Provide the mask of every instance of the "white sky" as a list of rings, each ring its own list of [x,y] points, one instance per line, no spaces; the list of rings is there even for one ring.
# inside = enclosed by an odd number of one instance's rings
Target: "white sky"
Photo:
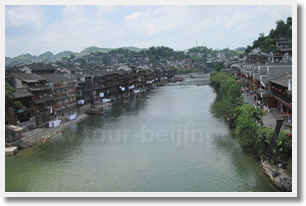
[[[144,5],[108,6],[104,5],[96,6],[78,6],[74,5],[50,6],[26,5],[18,6],[5,5],[5,56],[12,57],[27,53],[38,55],[50,50],[54,54],[63,51],[81,52],[86,47],[95,46],[103,48],[115,48],[127,46],[133,46],[141,48],[148,48],[152,46],[167,46],[179,50],[189,49],[197,45],[216,49],[245,47],[257,39],[260,33],[268,34],[276,26],[275,22],[280,19],[286,21],[287,17],[292,16],[291,6],[271,5],[273,6],[259,5],[250,6],[228,5],[223,6],[199,5],[195,6],[189,5]]]

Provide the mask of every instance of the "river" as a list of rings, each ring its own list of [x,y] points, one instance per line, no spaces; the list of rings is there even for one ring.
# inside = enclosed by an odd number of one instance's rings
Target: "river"
[[[204,75],[192,79],[188,79],[180,83],[171,83],[167,86],[155,88],[138,97],[132,97],[129,105],[124,107],[118,102],[102,116],[92,116],[78,124],[50,138],[44,143],[19,152],[14,156],[6,157],[5,164],[5,186],[6,192],[72,192],[76,191],[85,192],[225,192],[241,191],[268,192],[275,191],[270,185],[260,169],[259,164],[252,156],[243,150],[237,139],[232,138],[228,127],[224,121],[214,117],[210,112],[210,106],[214,101],[215,95],[209,86],[195,86],[209,77]]]

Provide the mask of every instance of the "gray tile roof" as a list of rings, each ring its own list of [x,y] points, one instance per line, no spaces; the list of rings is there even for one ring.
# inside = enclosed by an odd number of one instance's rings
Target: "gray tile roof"
[[[74,66],[71,67],[63,67],[71,71],[81,72],[83,70]]]
[[[285,65],[287,66],[282,66],[270,67],[268,72],[268,76],[270,80],[275,78],[276,77],[283,75],[289,72],[292,72],[292,66],[290,65]]]
[[[35,95],[31,93],[28,89],[29,88],[23,87],[25,88],[19,88],[15,89],[15,93],[14,91],[13,95],[15,99],[29,97],[33,96]]]
[[[279,85],[286,87],[288,87],[288,79],[291,78],[291,72],[287,72],[287,73],[280,75],[272,79],[270,79],[270,81]]]
[[[75,83],[75,81],[70,79],[66,77],[61,74],[55,73],[51,73],[53,74],[39,74],[43,77],[49,81],[51,81],[56,83],[65,82],[69,84]]]
[[[45,80],[47,79],[41,76],[42,75],[33,74],[17,73],[12,73],[12,75],[21,80],[25,82],[36,82]]]

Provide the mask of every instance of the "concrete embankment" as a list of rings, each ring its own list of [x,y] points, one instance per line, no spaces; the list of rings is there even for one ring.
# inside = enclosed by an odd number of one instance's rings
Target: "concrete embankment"
[[[80,122],[88,117],[88,115],[84,114],[80,114],[73,120],[71,120],[61,124],[60,126],[51,128],[37,128],[33,130],[26,132],[23,133],[23,137],[13,142],[6,144],[6,146],[16,146],[20,149],[24,149],[32,146],[42,141],[44,141],[48,138],[65,129],[71,127],[71,126]]]
[[[272,182],[278,189],[282,191],[291,192],[292,190],[292,178],[291,178],[286,170],[287,169],[282,168],[282,165],[276,164],[278,165],[272,164],[270,164],[268,160],[262,160],[260,164],[264,172],[269,178]]]

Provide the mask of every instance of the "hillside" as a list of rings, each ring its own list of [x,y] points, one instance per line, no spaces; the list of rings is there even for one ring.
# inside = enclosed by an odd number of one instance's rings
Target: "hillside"
[[[276,27],[275,29],[271,29],[269,35],[265,36],[264,33],[260,33],[258,39],[254,40],[252,45],[248,45],[245,53],[249,53],[252,49],[256,48],[260,48],[262,51],[267,52],[271,52],[276,50],[277,49],[276,45],[276,41],[281,38],[287,40],[292,40],[292,17],[288,17],[286,21],[280,20],[276,21]],[[292,45],[288,46],[291,47]]]
[[[17,65],[20,64],[28,64],[32,63],[32,62],[37,60],[37,57],[35,56],[33,56],[29,54],[24,54],[13,58],[6,58],[5,65],[6,67],[11,66]]]
[[[246,53],[245,52],[246,48],[244,47],[240,47],[234,50],[235,51],[240,54]]]
[[[94,46],[86,48],[79,53],[75,53],[71,51],[66,51],[60,52],[54,55],[53,53],[49,51],[44,53],[37,56],[29,54],[24,54],[13,58],[7,57],[5,59],[5,63],[6,67],[12,66],[20,64],[30,64],[34,62],[47,61],[51,62],[55,61],[60,60],[65,57],[70,57],[72,53],[76,56],[82,56],[87,55],[91,53],[98,53],[96,52],[106,53],[112,50],[116,50],[116,49],[106,48],[101,48]],[[122,47],[117,49],[126,49],[130,51],[139,52],[146,49],[143,49],[135,47]]]

